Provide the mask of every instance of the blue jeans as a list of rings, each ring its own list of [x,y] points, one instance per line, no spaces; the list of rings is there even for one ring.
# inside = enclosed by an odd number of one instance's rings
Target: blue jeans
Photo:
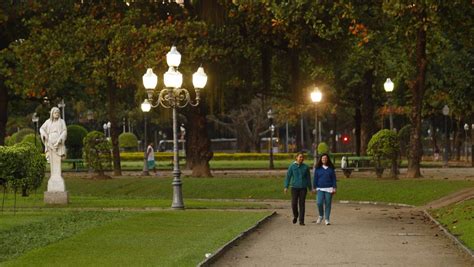
[[[329,220],[330,216],[332,199],[332,194],[328,192],[318,190],[317,193],[317,204],[320,218],[321,217],[325,216],[323,217],[327,220]],[[324,209],[323,205],[325,205],[326,212],[324,212]]]

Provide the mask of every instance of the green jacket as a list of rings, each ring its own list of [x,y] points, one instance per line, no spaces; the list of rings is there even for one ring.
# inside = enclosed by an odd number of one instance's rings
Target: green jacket
[[[293,188],[308,188],[308,190],[311,190],[311,180],[309,167],[305,164],[304,163],[300,164],[298,164],[295,162],[289,166],[288,170],[284,184],[284,187],[287,188],[290,186]]]

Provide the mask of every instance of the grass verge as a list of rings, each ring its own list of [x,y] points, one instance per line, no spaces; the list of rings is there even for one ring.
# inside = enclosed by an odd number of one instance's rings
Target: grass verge
[[[459,239],[468,247],[472,250],[474,250],[474,199],[470,199],[462,202],[438,209],[429,211],[433,217],[437,220],[447,229],[454,235]]]

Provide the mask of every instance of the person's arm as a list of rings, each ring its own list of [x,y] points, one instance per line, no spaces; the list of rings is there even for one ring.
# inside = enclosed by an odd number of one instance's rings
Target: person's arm
[[[332,169],[331,176],[332,176],[333,186],[333,193],[336,193],[337,183],[336,174],[335,176],[335,171],[336,170]]]
[[[290,180],[292,175],[292,173],[291,169],[292,165],[290,165],[288,169],[286,177],[284,183],[284,192],[286,193],[288,189]]]
[[[313,186],[312,184],[313,188],[313,190],[314,192],[317,188],[317,183],[318,179],[317,168],[314,168],[314,173]]]
[[[308,184],[307,187],[309,191],[312,191],[312,187],[311,178],[309,167],[308,166],[306,173],[305,172],[305,177],[307,181]]]

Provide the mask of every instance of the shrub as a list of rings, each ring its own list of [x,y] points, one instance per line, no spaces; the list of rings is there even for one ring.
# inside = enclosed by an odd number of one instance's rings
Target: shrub
[[[35,146],[35,134],[29,134],[27,135],[26,135],[20,143],[20,144],[27,143],[33,145],[34,148]],[[44,152],[43,151],[42,143],[39,135],[36,135],[36,151],[40,153]]]
[[[130,132],[126,132],[119,135],[119,144],[120,148],[122,148],[126,151],[130,151],[138,149],[137,148],[138,140],[135,134],[134,134]]]
[[[387,167],[389,162],[393,163],[392,164],[392,176],[396,176],[396,163],[398,154],[400,149],[398,137],[395,132],[390,130],[385,129],[381,130],[374,135],[369,142],[367,151],[368,155],[373,157],[376,164],[376,168],[382,168]]]
[[[36,132],[32,129],[28,128],[24,128],[17,132],[12,135],[11,136],[8,140],[8,141],[7,145],[12,146],[21,142],[25,136],[30,134],[34,134]]]
[[[323,142],[319,143],[317,148],[318,152],[318,155],[320,155],[324,153],[329,153],[329,147],[326,142]]]
[[[100,175],[103,176],[106,167],[110,168],[112,159],[111,155],[111,151],[112,147],[110,142],[106,138],[102,132],[92,131],[86,135],[83,141],[84,149],[84,158],[87,165],[89,166]]]
[[[65,144],[66,145],[67,153],[67,157],[73,159],[82,158],[83,139],[85,138],[87,134],[87,130],[83,127],[79,125],[70,125],[68,126],[67,127],[67,136]]]
[[[44,176],[46,165],[45,157],[37,151],[34,148],[30,143],[26,142],[21,144],[17,144],[9,147],[0,146],[0,183],[4,185],[5,187],[14,189],[15,191],[21,188],[23,190],[24,194],[33,189],[37,189],[41,186]]]

